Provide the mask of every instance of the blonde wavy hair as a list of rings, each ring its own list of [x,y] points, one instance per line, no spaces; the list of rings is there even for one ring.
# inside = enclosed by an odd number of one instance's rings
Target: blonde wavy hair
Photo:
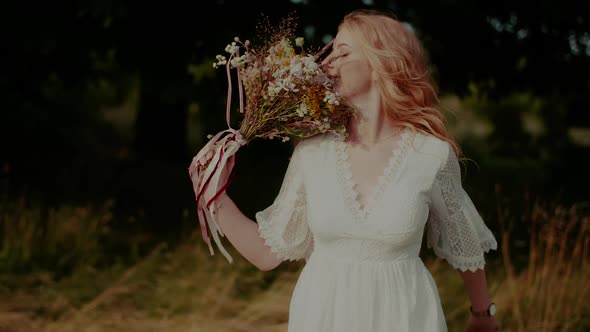
[[[413,130],[432,135],[449,143],[459,158],[462,154],[459,146],[447,128],[445,116],[440,110],[437,89],[428,69],[428,60],[422,45],[415,33],[390,14],[373,10],[360,9],[347,14],[340,23],[338,29],[344,28],[359,35],[363,53],[372,69],[378,74],[378,84],[381,96],[382,106],[395,123]]]

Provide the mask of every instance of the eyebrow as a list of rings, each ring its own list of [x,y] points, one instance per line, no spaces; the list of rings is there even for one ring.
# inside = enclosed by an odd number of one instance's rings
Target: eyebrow
[[[351,46],[345,43],[338,43],[334,45],[334,49],[336,49],[341,48],[345,46],[350,48]]]

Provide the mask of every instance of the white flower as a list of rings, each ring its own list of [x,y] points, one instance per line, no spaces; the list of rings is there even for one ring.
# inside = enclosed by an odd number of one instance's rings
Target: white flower
[[[245,54],[238,57],[232,59],[231,62],[232,67],[235,68],[243,67],[248,60],[248,58],[246,54]]]
[[[284,87],[284,82],[280,81],[278,82],[269,82],[267,89],[267,94],[271,99],[277,95]]]
[[[245,86],[248,86],[250,81],[256,81],[261,74],[260,68],[258,67],[256,62],[252,63],[250,63],[249,66],[244,69],[243,74],[244,79],[243,81]],[[250,62],[250,58],[249,61],[247,62]]]
[[[300,46],[299,47],[303,46],[304,42],[304,38],[303,37],[299,37],[295,39],[296,46]]]
[[[291,45],[289,41],[285,38],[282,38],[280,42],[280,46],[283,50],[287,51],[287,50],[291,49]]]
[[[226,52],[230,54],[235,54],[239,50],[239,46],[234,42],[231,42],[233,43],[227,45],[225,49]]]
[[[227,60],[225,56],[221,55],[217,55],[216,58],[216,60],[218,61],[213,63],[213,67],[216,68],[227,63]]]
[[[240,40],[239,37],[235,36],[237,37],[234,37],[234,41],[237,42],[241,41]]]
[[[286,66],[282,66],[277,70],[272,73],[273,78],[278,78],[283,77],[287,75],[290,69],[290,67]]]
[[[297,76],[295,77],[301,78],[303,74],[303,63],[302,65],[301,61],[295,60],[291,62],[290,67],[290,72],[291,74]]]
[[[321,132],[325,132],[329,130],[331,126],[330,125],[329,123],[323,123],[319,125],[318,128]]]
[[[304,117],[309,111],[307,105],[305,103],[301,103],[297,109],[296,112],[300,117]]]
[[[315,80],[319,73],[319,67],[318,65],[311,56],[301,57],[302,69],[306,80],[310,80],[314,79]]]
[[[323,100],[323,101],[328,103],[334,105],[338,106],[340,104],[337,95],[330,91],[326,91],[326,94]]]

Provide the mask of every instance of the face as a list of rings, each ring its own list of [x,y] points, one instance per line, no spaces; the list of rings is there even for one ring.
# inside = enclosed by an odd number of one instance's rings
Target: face
[[[339,80],[336,89],[342,96],[350,100],[367,93],[371,87],[373,82],[371,69],[364,57],[361,51],[361,46],[358,42],[358,37],[348,29],[342,27],[333,42],[333,48],[332,52],[326,59],[324,63],[328,65],[327,69],[329,74],[339,77]]]

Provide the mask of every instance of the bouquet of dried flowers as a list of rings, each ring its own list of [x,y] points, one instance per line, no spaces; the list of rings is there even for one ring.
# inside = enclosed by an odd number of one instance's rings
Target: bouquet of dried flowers
[[[239,148],[256,138],[280,139],[284,142],[292,138],[304,138],[329,132],[339,135],[346,135],[345,126],[353,110],[347,106],[334,90],[335,79],[327,74],[317,61],[330,45],[317,52],[312,52],[304,48],[304,39],[295,35],[296,25],[292,17],[288,17],[275,27],[268,24],[262,26],[268,38],[257,45],[253,45],[247,40],[243,42],[237,36],[225,49],[227,55],[217,55],[214,68],[225,67],[228,81],[228,88],[226,118],[228,129],[209,137],[209,141],[194,157],[189,168],[189,172],[196,198],[198,216],[203,239],[208,244],[211,254],[214,254],[208,234],[209,229],[217,245],[231,264],[232,259],[220,242],[219,235],[224,236],[215,220],[215,201],[231,182],[231,175],[228,183],[220,183],[220,173],[234,157]],[[239,112],[242,116],[239,129],[233,129],[230,125],[232,86],[231,70],[237,71],[237,86],[239,90]],[[197,162],[211,151],[215,153],[206,166],[197,167]]]

